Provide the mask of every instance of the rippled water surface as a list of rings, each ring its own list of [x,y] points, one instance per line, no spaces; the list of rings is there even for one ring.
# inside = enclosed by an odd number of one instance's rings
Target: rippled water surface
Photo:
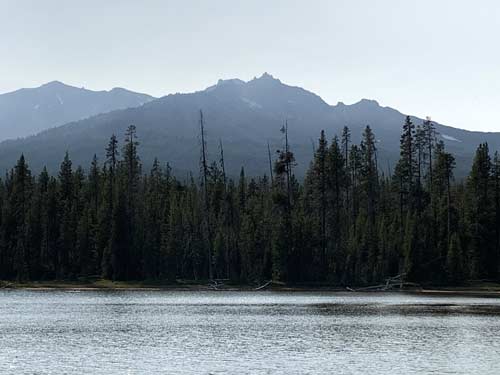
[[[500,300],[490,298],[436,297],[396,294],[246,292],[90,291],[86,292],[0,290],[0,374],[482,374],[500,374]]]

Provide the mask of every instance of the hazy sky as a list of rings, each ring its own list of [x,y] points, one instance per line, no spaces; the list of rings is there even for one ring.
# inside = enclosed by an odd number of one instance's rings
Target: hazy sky
[[[98,90],[119,86],[159,96],[170,93],[195,91],[213,84],[220,78],[239,78],[248,80],[267,71],[288,84],[301,86],[318,94],[331,105],[340,101],[349,104],[364,98],[375,99],[381,103],[418,116],[430,115],[436,121],[458,127],[476,130],[500,131],[500,1],[389,0],[343,1],[214,0],[198,1],[98,0],[65,1],[49,0],[0,0],[0,94],[22,87],[33,87],[52,80]]]

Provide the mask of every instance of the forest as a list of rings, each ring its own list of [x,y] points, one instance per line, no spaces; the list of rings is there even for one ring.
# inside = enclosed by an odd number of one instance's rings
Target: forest
[[[370,126],[366,126],[360,144],[352,144],[349,128],[345,127],[341,135],[328,139],[321,131],[306,177],[301,181],[294,176],[295,159],[288,137],[288,124],[282,126],[283,148],[269,151],[269,171],[260,177],[246,176],[243,167],[238,179],[226,175],[222,141],[216,161],[208,161],[202,115],[200,111],[200,171],[182,179],[172,174],[170,166],[156,160],[149,171],[143,171],[138,150],[140,139],[135,126],[129,126],[122,143],[112,134],[107,147],[105,160],[94,158],[88,170],[73,166],[68,152],[64,157],[57,175],[52,177],[45,169],[35,177],[23,155],[0,182],[0,280],[66,280],[93,277],[115,280],[159,280],[173,283],[177,280],[229,280],[235,283],[256,285],[271,280],[288,284],[369,285],[403,273],[406,280],[424,284],[457,285],[470,280],[498,280],[500,259],[500,160],[498,152],[491,153],[486,143],[478,145],[469,175],[464,179],[454,180],[455,160],[439,139],[430,119],[415,125],[408,116],[402,127],[399,161],[392,171],[387,172],[378,166],[376,137]]]

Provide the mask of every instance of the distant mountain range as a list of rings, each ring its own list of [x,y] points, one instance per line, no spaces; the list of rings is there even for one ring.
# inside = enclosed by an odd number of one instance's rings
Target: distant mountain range
[[[149,95],[132,92],[121,88],[115,88],[109,91],[95,91],[69,86],[57,81],[53,81],[36,88],[25,88],[9,93],[0,95],[0,140],[29,136],[44,130],[99,114],[119,109],[139,106],[154,99]]]
[[[0,143],[0,171],[12,167],[23,151],[32,170],[38,171],[45,165],[55,173],[67,149],[75,165],[88,166],[95,152],[103,162],[105,148],[110,136],[115,133],[121,141],[126,128],[131,124],[137,125],[141,158],[146,168],[150,166],[154,157],[171,164],[177,174],[198,173],[199,154],[199,111],[203,109],[210,160],[219,160],[218,149],[219,140],[223,142],[226,165],[229,172],[235,176],[243,165],[249,175],[266,173],[268,169],[267,142],[271,144],[272,152],[282,147],[283,139],[279,128],[288,120],[290,142],[297,159],[296,173],[301,177],[309,165],[320,131],[324,128],[329,138],[341,133],[343,126],[347,125],[351,129],[353,142],[359,142],[364,127],[368,124],[372,127],[377,137],[380,166],[386,170],[393,168],[399,154],[399,139],[405,115],[392,108],[380,106],[376,101],[364,99],[352,105],[339,104],[331,106],[315,94],[301,88],[287,85],[266,73],[260,77],[247,82],[236,79],[219,81],[216,85],[194,93],[169,95],[155,100],[148,96],[123,90],[122,97],[128,97],[131,101],[113,102],[116,106],[133,107],[101,114],[53,128],[23,139],[11,140]],[[488,141],[492,150],[500,150],[500,133],[473,132],[436,124],[440,137],[457,159],[457,176],[463,176],[469,169],[475,149],[480,142]],[[63,101],[70,100],[57,93],[56,87],[80,91],[57,83],[46,85],[52,88],[51,95],[57,99],[58,94]],[[93,113],[111,111],[111,104],[101,109],[93,107]],[[87,104],[87,112],[82,111],[74,117],[87,117],[92,115]],[[11,125],[24,128],[23,118],[19,118]],[[108,92],[99,92],[103,97],[112,96],[117,89]],[[0,106],[0,119],[3,115],[5,108]],[[32,99],[24,108],[31,106],[35,105]],[[417,124],[423,119],[412,117]],[[76,99],[74,103],[75,113],[78,106]],[[106,99],[95,99],[98,103]]]

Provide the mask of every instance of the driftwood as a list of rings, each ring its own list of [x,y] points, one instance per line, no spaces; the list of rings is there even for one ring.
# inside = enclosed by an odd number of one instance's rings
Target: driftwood
[[[270,280],[269,281],[262,285],[254,289],[256,291],[262,290],[266,288],[272,284],[273,282],[274,281]]]
[[[3,289],[8,288],[12,286],[12,284],[8,282],[0,281],[0,289]]]
[[[218,288],[223,287],[224,287],[225,284],[224,283],[225,281],[229,281],[229,279],[212,279],[214,280],[210,280],[209,283],[208,287],[211,289],[216,290],[221,290]]]
[[[359,288],[354,288],[346,287],[346,289],[353,292],[362,291],[387,291],[395,289],[403,290],[406,287],[421,288],[420,284],[415,283],[411,282],[405,282],[404,279],[406,275],[405,273],[392,277],[387,278],[385,284],[382,284],[371,286]]]

